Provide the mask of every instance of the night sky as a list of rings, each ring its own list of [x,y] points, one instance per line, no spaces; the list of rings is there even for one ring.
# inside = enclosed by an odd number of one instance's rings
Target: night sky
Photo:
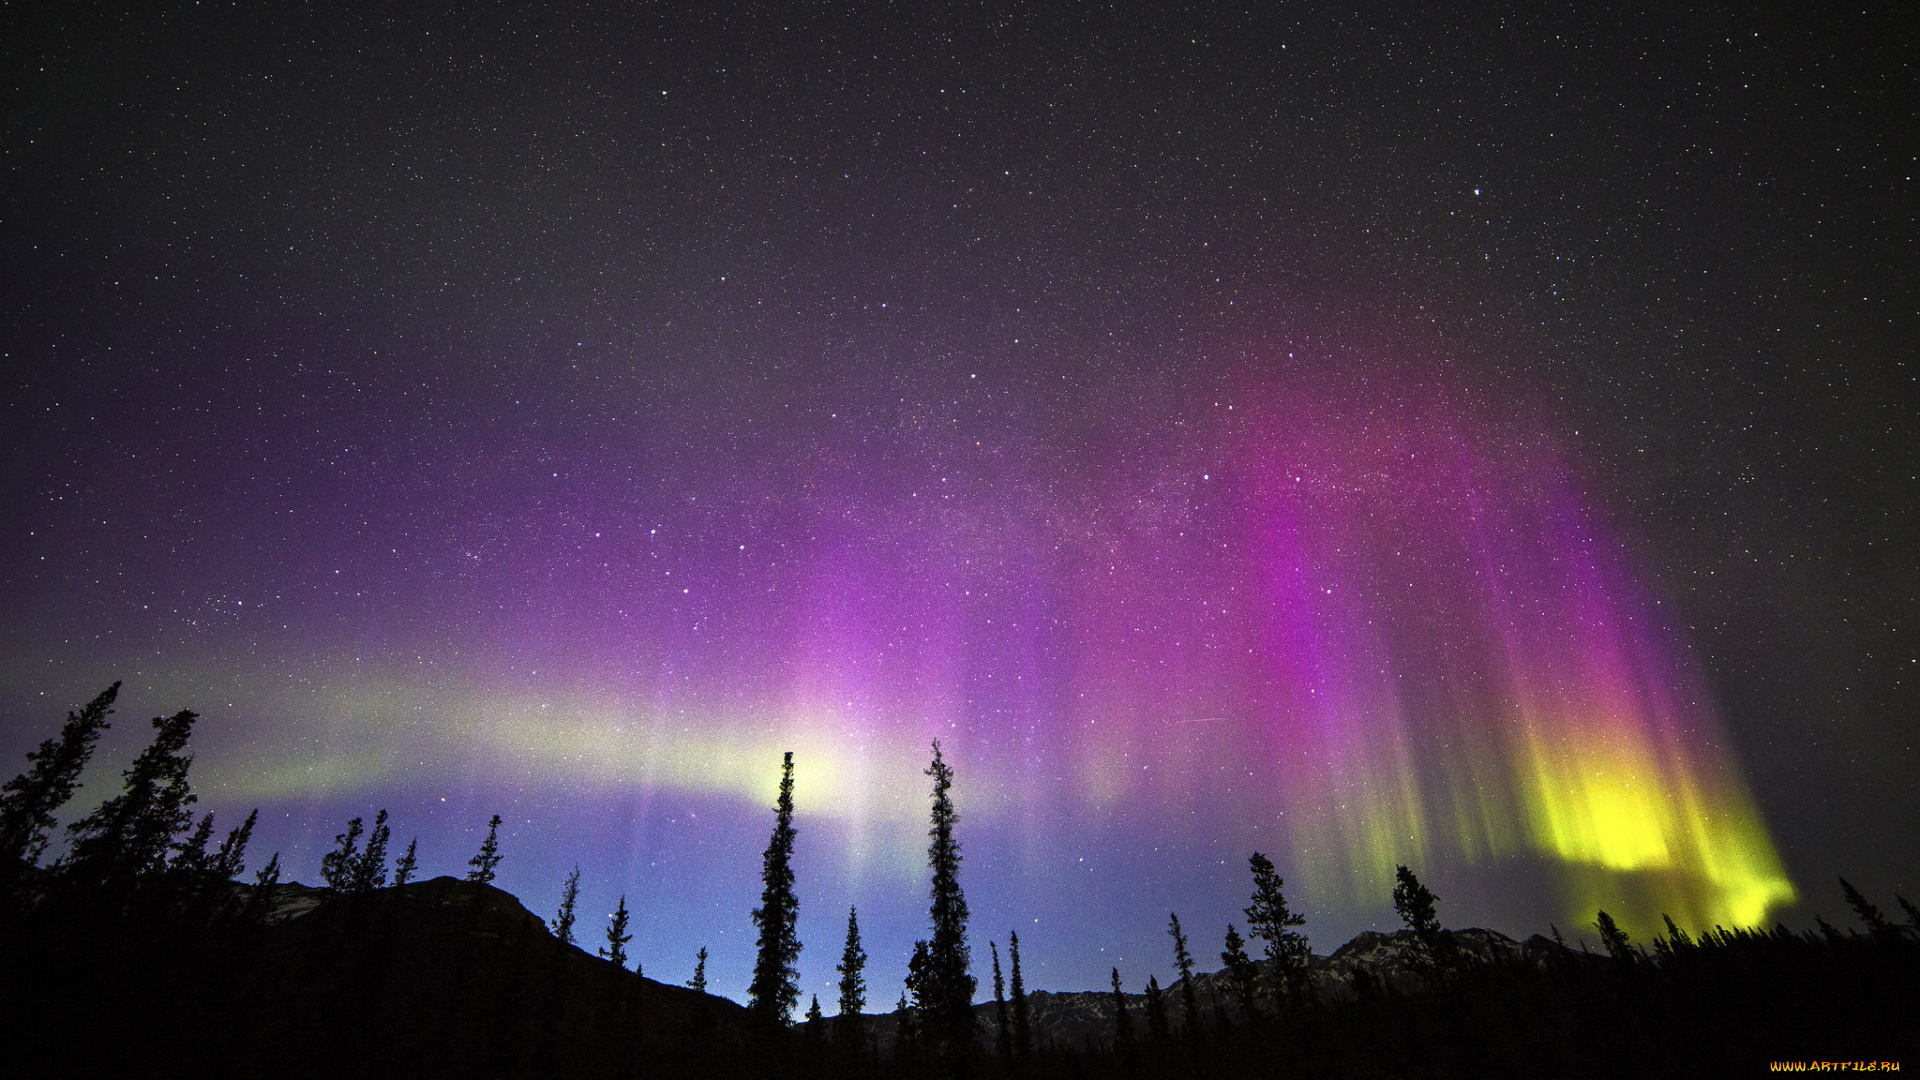
[[[929,743],[954,766],[977,974],[991,993],[986,942],[1019,930],[1030,988],[1172,981],[1166,915],[1178,910],[1208,968],[1250,893],[1249,853],[1272,855],[1319,951],[1392,925],[1392,868],[1408,863],[1439,893],[1444,923],[1575,936],[1604,906],[1644,941],[1665,911],[1686,927],[1844,916],[1835,873],[1879,899],[1920,898],[1920,581],[1916,364],[1920,17],[1910,5],[1638,11],[1439,5],[874,9],[464,6],[434,15],[206,4],[12,5],[0,12],[0,750],[11,763],[105,685],[126,682],[78,812],[107,794],[161,712],[197,710],[195,785],[222,829],[260,807],[253,866],[275,849],[305,883],[348,818],[386,807],[430,874],[463,872],[493,812],[505,817],[500,884],[549,917],[576,862],[590,936],[624,893],[646,975],[683,983],[704,944],[715,990],[743,998],[781,751],[795,751],[802,988],[828,1007],[849,905],[867,930],[871,1010],[891,1007],[925,919]]]

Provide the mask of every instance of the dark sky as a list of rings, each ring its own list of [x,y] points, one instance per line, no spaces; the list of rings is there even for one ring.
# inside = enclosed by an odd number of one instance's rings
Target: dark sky
[[[955,767],[977,948],[1021,929],[1031,986],[1074,990],[1171,971],[1163,919],[1178,909],[1205,957],[1247,899],[1246,855],[1273,853],[1321,951],[1391,919],[1392,866],[1414,864],[1442,897],[1442,920],[1524,935],[1612,908],[1643,936],[1667,910],[1684,923],[1841,915],[1836,872],[1881,900],[1920,893],[1915,338],[1919,19],[1909,5],[1606,9],[1472,5],[881,8],[464,5],[441,13],[189,5],[12,5],[0,12],[6,72],[0,214],[0,751],[22,753],[106,683],[127,681],[97,772],[109,785],[158,713],[197,709],[201,802],[228,824],[260,805],[261,840],[308,882],[345,819],[386,805],[434,873],[460,871],[493,811],[507,818],[502,884],[544,913],[576,861],[590,906],[629,896],[646,973],[681,982],[706,944],[717,990],[742,994],[780,751],[797,753],[804,989],[827,997],[847,905],[864,913],[876,1007],[890,1005],[924,917],[925,766],[935,737]]]

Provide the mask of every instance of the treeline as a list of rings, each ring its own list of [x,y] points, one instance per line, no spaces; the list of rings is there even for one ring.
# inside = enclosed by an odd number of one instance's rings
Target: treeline
[[[154,740],[122,775],[122,791],[66,827],[64,852],[47,862],[56,827],[113,709],[116,682],[28,755],[28,769],[0,788],[0,1013],[17,1024],[11,1052],[20,1060],[63,1060],[67,1075],[465,1073],[484,1076],[1001,1077],[1515,1076],[1754,1071],[1777,1059],[1888,1061],[1911,1055],[1920,989],[1920,909],[1896,896],[1905,920],[1891,918],[1843,878],[1839,886],[1862,929],[1680,929],[1637,943],[1603,910],[1591,924],[1603,951],[1567,947],[1558,930],[1519,945],[1489,932],[1444,929],[1437,898],[1407,866],[1398,867],[1392,898],[1405,930],[1367,936],[1366,956],[1316,957],[1273,862],[1254,852],[1245,922],[1225,926],[1218,972],[1202,972],[1177,913],[1168,917],[1174,982],[1129,993],[1114,968],[1108,994],[1028,994],[1017,935],[989,943],[993,1000],[977,1005],[951,767],[931,745],[928,937],[916,943],[893,1011],[870,1016],[858,911],[849,909],[834,1018],[814,999],[799,1013],[793,754],[785,754],[756,908],[757,952],[745,1008],[706,995],[704,946],[687,988],[660,985],[628,970],[629,914],[623,895],[592,957],[576,946],[577,865],[561,887],[559,910],[545,921],[490,886],[502,857],[496,814],[463,879],[417,880],[417,837],[394,859],[388,813],[350,820],[320,864],[326,889],[293,891],[276,852],[242,884],[256,812],[216,842],[213,814],[193,819],[189,710],[153,720]]]

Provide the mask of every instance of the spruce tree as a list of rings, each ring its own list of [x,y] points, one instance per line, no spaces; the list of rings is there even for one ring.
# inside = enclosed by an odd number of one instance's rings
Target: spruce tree
[[[1896,900],[1907,916],[1907,928],[1910,933],[1920,934],[1920,909],[1916,907],[1902,895],[1896,894]]]
[[[824,1041],[825,1031],[825,1019],[818,1000],[817,994],[811,996],[811,1002],[805,1016],[805,1031],[808,1043],[816,1045]]]
[[[610,960],[618,967],[624,969],[627,957],[625,947],[633,936],[628,932],[629,914],[623,894],[620,898],[616,912],[610,916],[610,925],[605,934],[609,945],[599,948],[599,955]]]
[[[1839,877],[1839,882],[1842,888],[1843,897],[1872,936],[1882,939],[1893,935],[1893,928],[1879,908],[1865,897],[1862,893],[1843,877]]]
[[[327,886],[343,893],[351,891],[353,872],[357,859],[359,839],[364,830],[363,819],[357,816],[351,819],[345,832],[335,835],[336,849],[323,856],[321,867],[322,877]]]
[[[1601,909],[1594,924],[1607,951],[1614,959],[1624,962],[1632,962],[1637,958],[1631,947],[1627,933],[1618,927],[1614,919]]]
[[[781,781],[775,809],[777,823],[763,858],[763,892],[760,905],[750,913],[758,931],[757,958],[749,989],[749,1012],[765,1023],[784,1025],[790,1020],[799,997],[796,963],[802,946],[797,937],[797,900],[791,863],[796,831],[793,825],[793,754],[789,751],[784,754]]]
[[[1420,944],[1427,966],[1441,970],[1449,969],[1454,958],[1454,942],[1437,920],[1437,898],[1407,866],[1399,865],[1396,871],[1397,882],[1393,894],[1394,907],[1404,923],[1415,935]]]
[[[256,807],[240,826],[231,831],[213,859],[213,872],[222,880],[231,880],[244,872],[244,854],[257,820],[258,811]]]
[[[495,876],[496,867],[502,858],[498,849],[497,830],[502,821],[500,815],[494,814],[490,821],[488,834],[476,856],[469,861],[470,870],[466,880],[483,884],[490,884]]]
[[[1004,982],[996,943],[990,940],[990,948],[992,955],[992,962],[996,1025],[996,1052],[1003,1061],[1010,1061],[1012,1057],[1012,1040],[1009,1015],[1004,989]]]
[[[581,869],[577,864],[564,883],[561,903],[556,916],[551,925],[553,933],[563,945],[571,945],[575,940],[573,930],[576,919],[576,906]]]
[[[1255,1000],[1257,995],[1257,967],[1244,949],[1245,942],[1233,924],[1228,924],[1225,940],[1225,948],[1221,955],[1228,976],[1245,1017],[1251,1019],[1257,1016]]]
[[[894,1054],[896,1071],[901,1071],[911,1063],[917,1052],[919,1039],[919,1025],[915,1011],[909,1000],[910,985],[908,990],[903,992],[896,1006]]]
[[[1693,947],[1693,942],[1687,933],[1676,925],[1670,916],[1663,913],[1662,917],[1666,927],[1669,932],[1667,940],[1668,951],[1675,952]]]
[[[1024,987],[1017,932],[1010,932],[1010,987],[1012,1002],[1014,1037],[1014,1049],[1017,1056],[1023,1059],[1032,1055],[1033,1045],[1030,1011]]]
[[[390,829],[387,824],[388,812],[384,808],[378,811],[374,825],[368,836],[366,847],[358,857],[349,861],[347,877],[347,892],[358,894],[385,887],[387,879],[386,854],[390,838]]]
[[[102,731],[110,726],[107,719],[121,683],[115,682],[77,713],[70,711],[57,742],[50,738],[26,755],[31,767],[0,787],[0,883],[10,879],[22,864],[36,864],[44,852],[59,808],[71,799]]]
[[[197,801],[187,777],[193,758],[184,752],[197,714],[184,709],[170,717],[152,719],[156,737],[124,773],[124,791],[67,828],[72,844],[63,864],[76,879],[103,884],[128,884],[134,879],[164,869],[173,838],[192,822],[190,806]]]
[[[958,817],[951,799],[953,771],[943,760],[938,740],[933,741],[933,759],[925,774],[933,779],[929,858],[932,879],[930,913],[933,935],[928,947],[926,1018],[930,1033],[952,1053],[964,1056],[972,1049],[974,1036],[972,1001],[976,983],[970,972],[970,952],[966,938],[968,909],[958,878],[962,854],[954,832]]]
[[[1189,1037],[1197,1037],[1199,1030],[1197,997],[1193,976],[1194,962],[1176,913],[1170,913],[1170,923],[1169,934],[1174,940],[1176,951],[1176,963],[1181,975],[1183,1009]]]
[[[417,861],[416,857],[417,837],[411,840],[404,854],[395,863],[394,870],[393,885],[397,888],[405,886],[412,878],[417,868]]]
[[[191,835],[174,846],[175,855],[168,868],[178,874],[197,876],[209,869],[209,856],[207,850],[213,828],[214,814],[210,812],[204,816]]]
[[[1111,983],[1115,1013],[1115,1035],[1116,1047],[1124,1058],[1129,1058],[1133,1052],[1134,1040],[1132,1024],[1117,967],[1111,969]]]
[[[1171,1033],[1164,993],[1157,981],[1157,976],[1150,976],[1146,991],[1146,1002],[1148,1029],[1150,1042],[1157,1046],[1163,1046],[1171,1039]]]
[[[1245,909],[1251,936],[1266,941],[1265,954],[1273,962],[1274,980],[1273,992],[1277,1002],[1283,995],[1298,988],[1305,975],[1310,949],[1306,936],[1291,928],[1305,924],[1305,918],[1291,911],[1283,892],[1284,883],[1269,860],[1256,851],[1249,859],[1255,886],[1252,905]]]
[[[863,973],[868,958],[861,944],[856,908],[850,908],[847,931],[843,955],[835,970],[840,974],[838,1009],[838,1015],[842,1017],[856,1017],[864,1010],[866,987]]]
[[[692,979],[686,984],[691,988],[702,993],[706,993],[707,983],[705,968],[708,957],[708,950],[703,945],[697,953],[696,964]]]
[[[277,850],[256,875],[254,885],[243,908],[242,917],[250,923],[262,923],[274,911],[281,871],[279,854]]]

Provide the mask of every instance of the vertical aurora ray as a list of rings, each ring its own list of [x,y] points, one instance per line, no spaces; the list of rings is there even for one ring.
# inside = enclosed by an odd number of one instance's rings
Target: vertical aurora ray
[[[1309,891],[1335,902],[1366,902],[1389,891],[1396,862],[1482,864],[1543,857],[1555,866],[1565,917],[1585,921],[1598,906],[1648,927],[1664,912],[1695,924],[1752,924],[1795,896],[1753,801],[1725,750],[1703,676],[1636,581],[1626,553],[1578,496],[1574,469],[1545,434],[1492,424],[1436,392],[1367,401],[1321,399],[1295,393],[1248,424],[1236,466],[1245,479],[1237,512],[1257,567],[1254,665],[1270,699],[1242,722],[1245,745],[1279,764],[1276,799],[1288,817],[1295,867]]]

